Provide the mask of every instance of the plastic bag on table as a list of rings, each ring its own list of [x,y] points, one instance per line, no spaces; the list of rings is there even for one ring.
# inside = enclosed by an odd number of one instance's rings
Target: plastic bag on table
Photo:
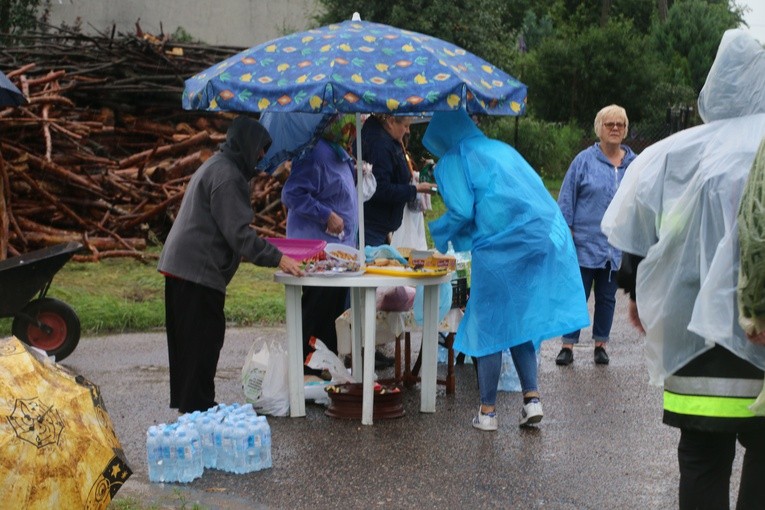
[[[281,343],[263,338],[256,338],[249,351],[242,369],[242,384],[246,401],[252,404],[254,409],[260,414],[276,416],[286,416],[289,412],[288,358],[286,350]]]

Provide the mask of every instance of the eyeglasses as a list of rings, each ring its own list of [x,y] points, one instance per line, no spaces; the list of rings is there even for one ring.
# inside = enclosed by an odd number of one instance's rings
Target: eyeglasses
[[[616,128],[620,130],[624,129],[626,126],[626,124],[621,122],[607,122],[603,123],[603,126],[610,130]]]

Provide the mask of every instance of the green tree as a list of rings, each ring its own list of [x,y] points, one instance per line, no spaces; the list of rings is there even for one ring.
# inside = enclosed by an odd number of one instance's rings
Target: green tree
[[[717,48],[724,32],[728,29],[738,27],[742,21],[740,8],[734,5],[730,7],[727,1],[678,0],[669,8],[666,23],[658,22],[654,24],[651,36],[652,47],[662,65],[663,81],[692,88],[698,95],[702,87],[715,56]]]
[[[520,2],[501,0],[459,0],[449,1],[407,0],[319,0],[325,10],[315,20],[321,25],[351,19],[353,13],[358,12],[363,20],[381,23],[433,36],[448,41],[477,55],[511,74],[512,68],[517,54],[518,38],[516,27],[520,28],[524,15],[519,9],[531,2],[527,0]],[[522,7],[515,8],[516,3]]]
[[[18,35],[36,27],[37,23],[37,12],[42,0],[0,0],[0,33],[4,43],[8,43],[8,36]]]
[[[616,103],[626,108],[631,119],[639,120],[650,106],[646,104],[646,92],[650,91],[656,80],[655,66],[650,53],[645,51],[646,37],[636,31],[630,21],[611,20],[603,27],[592,25],[578,31],[569,25],[557,31],[555,35],[544,40],[537,49],[523,59],[518,77],[529,86],[529,109],[532,114],[547,121],[564,122],[575,120],[578,125],[584,127],[591,124],[595,112],[607,104]]]

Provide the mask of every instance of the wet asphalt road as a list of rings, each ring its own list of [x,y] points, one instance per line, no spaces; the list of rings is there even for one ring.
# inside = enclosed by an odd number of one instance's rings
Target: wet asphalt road
[[[521,394],[501,392],[498,398],[499,432],[475,431],[469,423],[479,401],[473,365],[456,366],[457,394],[448,396],[439,385],[435,414],[420,414],[418,388],[404,390],[405,417],[378,421],[371,427],[356,422],[325,417],[323,406],[310,404],[305,418],[271,418],[273,468],[241,476],[209,469],[191,484],[155,484],[148,481],[145,454],[145,433],[149,425],[176,420],[177,414],[167,407],[169,397],[167,359],[164,331],[83,339],[75,352],[62,363],[98,384],[134,474],[114,499],[132,498],[149,507],[229,509],[356,509],[365,508],[472,509],[521,508],[570,509],[676,509],[678,481],[676,447],[680,432],[661,424],[661,389],[648,385],[643,362],[643,341],[626,321],[626,301],[620,295],[609,350],[611,365],[597,367],[592,360],[591,330],[584,330],[571,367],[556,367],[554,360],[560,346],[557,339],[543,343],[539,380],[545,416],[538,428],[518,429]],[[240,380],[242,363],[253,340],[260,335],[286,336],[283,327],[228,329],[216,380],[218,402],[244,402]],[[731,492],[735,497],[742,458],[738,451]]]

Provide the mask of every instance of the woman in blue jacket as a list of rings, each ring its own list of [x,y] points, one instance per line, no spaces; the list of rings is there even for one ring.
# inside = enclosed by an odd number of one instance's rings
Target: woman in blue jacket
[[[595,344],[594,361],[598,364],[609,364],[609,358],[605,348],[609,338],[615,308],[617,284],[616,273],[621,263],[621,252],[609,244],[600,227],[601,219],[614,196],[628,166],[635,157],[633,151],[622,143],[627,135],[629,123],[625,109],[617,105],[609,105],[600,110],[595,117],[594,130],[600,141],[578,154],[571,164],[564,178],[558,198],[558,204],[571,231],[575,245],[585,292],[585,300],[589,300],[590,292],[594,287],[594,312],[592,333]],[[562,335],[562,348],[556,359],[556,365],[570,365],[573,361],[573,346],[579,342],[580,329]]]

